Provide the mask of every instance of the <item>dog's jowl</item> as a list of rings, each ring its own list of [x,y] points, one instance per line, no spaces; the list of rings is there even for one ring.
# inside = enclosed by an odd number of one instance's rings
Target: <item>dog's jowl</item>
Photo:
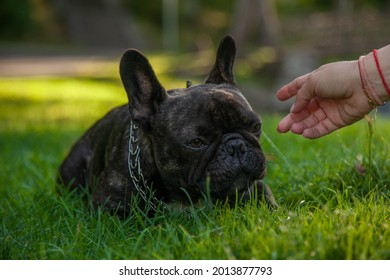
[[[186,88],[166,90],[162,87],[146,57],[134,49],[127,50],[122,56],[120,64],[120,74],[128,99],[128,104],[113,110],[91,127],[75,144],[59,169],[58,182],[72,189],[89,187],[94,207],[102,205],[107,209],[123,215],[130,210],[131,203],[138,202],[141,209],[147,207],[155,209],[160,202],[194,202],[206,196],[213,201],[219,200],[232,202],[248,200],[254,192],[269,205],[276,206],[270,189],[260,181],[265,175],[266,164],[264,155],[259,142],[262,126],[260,119],[237,87],[233,74],[233,66],[235,55],[235,43],[231,36],[227,36],[222,40],[218,49],[215,63],[205,83],[200,85],[187,84]]]

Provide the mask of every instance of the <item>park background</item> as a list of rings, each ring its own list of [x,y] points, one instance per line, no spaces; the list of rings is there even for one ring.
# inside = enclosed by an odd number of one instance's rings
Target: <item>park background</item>
[[[82,0],[3,0],[0,9],[0,76],[104,75],[102,68],[112,62],[116,62],[126,48],[137,48],[143,52],[159,54],[170,54],[174,57],[164,65],[156,65],[171,76],[202,79],[213,59],[213,52],[222,37],[227,34],[233,34],[238,47],[238,59],[242,61],[237,67],[240,85],[255,108],[261,111],[286,110],[289,104],[282,104],[274,99],[274,93],[282,85],[300,75],[312,71],[323,63],[345,59],[355,59],[361,55],[388,44],[390,19],[387,15],[390,10],[389,0],[335,0],[331,1],[301,0],[294,1],[278,0],[209,1],[201,0],[166,0],[149,2],[125,0]]]
[[[389,43],[390,1],[354,0],[325,1],[315,0],[244,0],[240,1],[172,0],[140,1],[120,0],[1,0],[0,8],[0,259],[390,259],[390,211],[389,207],[390,157],[388,104],[358,123],[313,142],[295,135],[276,133],[276,125],[291,104],[278,102],[274,97],[276,90],[285,83],[326,63],[346,59],[353,59]],[[184,87],[187,80],[197,83],[203,83],[213,63],[218,42],[227,34],[232,34],[236,40],[238,52],[234,70],[239,87],[257,112],[262,116],[264,129],[261,142],[267,157],[267,175],[264,181],[270,185],[281,207],[277,212],[254,204],[231,208],[224,204],[214,208],[206,206],[171,212],[151,218],[136,210],[124,221],[99,210],[94,211],[81,199],[65,192],[59,196],[55,190],[56,169],[72,145],[88,127],[112,108],[127,101],[119,78],[118,65],[121,54],[128,48],[137,48],[149,58],[162,84],[167,88]]]

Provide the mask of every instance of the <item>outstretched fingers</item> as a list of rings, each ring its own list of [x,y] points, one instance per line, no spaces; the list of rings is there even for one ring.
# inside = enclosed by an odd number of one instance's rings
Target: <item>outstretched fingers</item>
[[[287,132],[291,130],[294,133],[301,134],[301,131],[309,125],[309,123],[305,123],[308,119],[311,124],[317,118],[311,119],[312,115],[313,114],[321,108],[319,106],[315,99],[313,99],[308,103],[307,107],[302,110],[298,112],[293,113],[293,112],[289,114],[279,122],[277,130],[282,133]],[[323,117],[321,114],[320,118],[322,119]],[[292,111],[295,109],[293,108],[290,110]]]
[[[290,131],[293,125],[294,126],[296,124],[301,122],[306,119],[310,115],[305,111],[302,112],[298,114],[292,113],[290,113],[280,121],[277,128],[278,132],[284,133]]]
[[[291,113],[284,118],[278,125],[278,131],[283,133],[290,131],[296,134],[300,134],[305,137],[310,139],[318,138],[327,134],[339,128],[336,124],[331,121],[328,116],[318,104],[314,98],[306,108],[298,113]]]
[[[296,96],[296,99],[290,111],[290,112],[294,113],[298,113],[302,111],[307,109],[312,110],[308,107],[312,106],[312,101],[313,101],[315,96],[316,96],[315,86],[312,81],[311,76],[307,76],[305,80],[305,82],[299,90]]]
[[[315,139],[321,137],[330,133],[338,129],[340,127],[338,127],[328,119],[325,119],[313,127],[305,129],[302,133],[302,136],[306,138],[313,139]]]
[[[300,134],[306,138],[314,139],[328,134],[339,128],[328,119],[325,119],[320,121],[312,116],[300,122],[295,122],[293,119],[293,114],[289,114],[279,123],[278,128],[278,132],[284,133],[290,131],[295,134]]]

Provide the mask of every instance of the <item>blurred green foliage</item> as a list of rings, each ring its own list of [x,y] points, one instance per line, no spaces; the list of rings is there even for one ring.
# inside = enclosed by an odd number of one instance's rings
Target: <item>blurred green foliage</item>
[[[31,24],[33,23],[32,16],[32,10],[33,8],[29,0],[2,0],[0,7],[0,39],[20,39],[22,38],[31,31]]]
[[[277,0],[278,10],[282,13],[288,14],[291,13],[297,13],[317,11],[324,11],[334,9],[341,5],[351,5],[354,7],[359,8],[367,6],[378,8],[383,8],[389,5],[389,0],[298,0],[294,1],[286,0]]]
[[[54,18],[49,16],[44,19],[36,17],[37,11],[52,11],[55,0],[2,0],[0,7],[0,40],[12,40],[17,41],[34,38],[39,40],[45,36],[45,27],[55,24],[61,25],[61,20],[54,15]],[[213,1],[201,0],[190,0],[182,1],[178,0],[179,6],[179,24],[183,27],[184,33],[199,28],[211,27],[211,32],[215,23],[223,24],[225,28],[229,28],[229,21],[225,19],[230,19],[233,13],[237,0],[217,0]],[[163,1],[153,1],[153,5],[146,1],[119,0],[123,7],[130,12],[138,24],[146,26],[151,29],[160,31],[162,18],[162,5]],[[281,16],[291,14],[305,13],[315,11],[323,11],[335,9],[345,1],[337,0],[298,0],[294,1],[286,0],[276,0],[277,7]],[[355,8],[359,8],[369,6],[382,9],[390,6],[389,1],[385,0],[344,0]],[[57,38],[60,34],[48,34]],[[222,15],[224,15],[225,20],[220,20]],[[92,0],[88,5],[94,5]],[[60,28],[55,32],[62,32]],[[42,20],[51,22],[42,22]]]
[[[195,18],[196,14],[209,10],[217,10],[221,12],[227,13],[231,13],[234,7],[234,0],[218,0],[214,1],[202,0],[198,0],[182,1],[178,0],[179,8],[181,15],[181,22],[184,24],[188,24]],[[153,23],[157,26],[161,26],[161,17],[162,5],[163,1],[156,1],[151,5],[145,5],[145,2],[139,1],[126,0],[122,0],[123,5],[136,17],[141,20],[146,20]]]

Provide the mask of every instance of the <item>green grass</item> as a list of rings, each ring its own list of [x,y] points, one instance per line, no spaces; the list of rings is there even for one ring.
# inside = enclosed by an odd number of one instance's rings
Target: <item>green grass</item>
[[[80,198],[66,193],[62,197],[55,194],[54,185],[57,167],[73,143],[89,125],[111,108],[127,100],[117,77],[106,79],[81,78],[70,78],[0,79],[0,259],[390,259],[390,210],[389,206],[390,168],[390,120],[381,118],[374,122],[371,141],[367,122],[363,121],[318,140],[306,140],[291,134],[280,135],[275,132],[276,125],[281,116],[273,115],[263,116],[264,134],[261,141],[268,158],[268,172],[265,182],[270,185],[281,207],[278,211],[270,211],[267,207],[250,204],[237,207],[220,206],[213,208],[208,206],[168,211],[164,214],[149,218],[137,210],[123,221],[104,212],[91,210]]]

